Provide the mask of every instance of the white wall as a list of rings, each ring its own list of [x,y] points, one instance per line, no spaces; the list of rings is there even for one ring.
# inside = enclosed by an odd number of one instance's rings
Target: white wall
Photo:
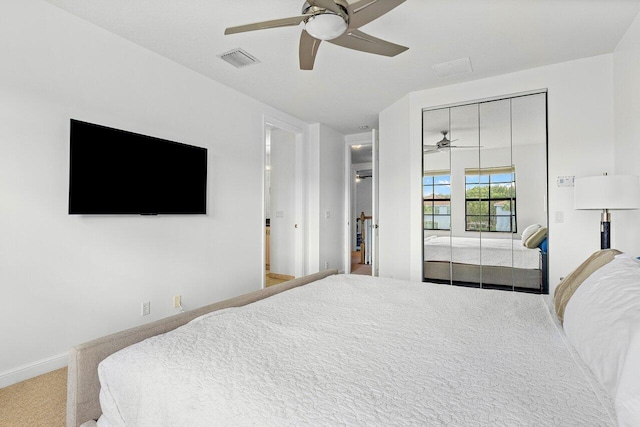
[[[615,136],[614,150],[615,174],[625,174],[640,175],[640,110],[640,47],[640,14],[635,19],[614,52]],[[628,252],[636,256],[640,255],[640,210],[634,211],[612,211],[612,247]]]
[[[356,208],[355,212],[358,217],[363,211],[366,216],[371,216],[372,212],[372,177],[364,178],[356,182]]]
[[[345,204],[344,190],[345,174],[344,166],[345,162],[345,153],[344,149],[345,139],[343,135],[322,124],[319,129],[320,133],[320,155],[319,180],[321,184],[320,193],[319,245],[320,249],[319,258],[320,263],[319,270],[325,269],[327,262],[329,267],[344,271],[345,265],[343,254],[346,229],[346,224],[344,220]]]
[[[86,340],[173,314],[172,297],[181,293],[184,306],[189,309],[260,288],[263,274],[262,256],[264,237],[263,210],[263,116],[275,117],[306,130],[308,125],[39,0],[6,0],[2,4],[0,88],[0,283],[4,303],[0,315],[0,386],[66,364],[67,349]],[[204,216],[68,216],[69,118],[74,118],[208,148],[208,214]],[[143,318],[140,314],[142,301],[151,301],[151,315]]]
[[[413,153],[417,159],[421,156],[420,152],[411,149],[411,109],[410,96],[407,95],[380,113],[379,154],[379,216],[378,220],[379,230],[379,276],[420,280],[422,249],[417,253],[410,246],[412,236],[417,233],[421,241],[421,223],[412,230],[409,225],[413,208],[420,214],[422,207],[421,190],[412,190],[412,179],[417,179],[419,185],[421,178],[421,164],[413,174],[409,169]],[[419,271],[419,276],[411,275],[411,271]],[[411,266],[417,262],[418,266]]]
[[[308,248],[308,253],[306,267],[307,275],[325,269],[325,263],[329,263],[329,268],[336,268],[341,271],[345,269],[344,250],[345,234],[346,230],[345,211],[344,165],[345,161],[345,136],[322,124],[317,123],[309,125],[307,187],[307,209],[309,213],[307,221],[306,237]]]
[[[270,172],[271,178],[270,247],[270,272],[279,274],[295,276],[295,230],[294,226],[296,222],[295,201],[295,186],[296,182],[295,169],[295,135],[284,130],[273,128],[270,132],[271,152],[271,168]]]
[[[612,55],[603,55],[460,84],[411,93],[384,110],[380,115],[380,275],[421,281],[422,270],[421,159],[422,130],[421,125],[422,109],[548,88],[549,176],[550,185],[549,206],[551,220],[549,225],[550,287],[552,293],[561,276],[566,275],[591,253],[599,248],[598,220],[587,212],[573,210],[573,188],[557,188],[556,176],[568,175],[583,176],[597,174],[613,168],[613,82]],[[555,211],[564,214],[564,223],[553,222]]]

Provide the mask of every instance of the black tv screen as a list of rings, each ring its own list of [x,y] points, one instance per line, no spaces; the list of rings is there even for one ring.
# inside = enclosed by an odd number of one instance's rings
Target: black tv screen
[[[202,148],[71,119],[70,128],[70,167],[69,214],[206,214],[207,150]]]

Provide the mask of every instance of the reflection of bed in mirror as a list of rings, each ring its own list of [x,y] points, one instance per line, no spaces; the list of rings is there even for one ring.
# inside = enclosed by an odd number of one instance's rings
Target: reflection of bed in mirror
[[[430,281],[479,286],[481,282],[483,287],[514,287],[524,290],[543,291],[546,286],[545,268],[546,262],[546,253],[542,252],[540,248],[526,248],[520,239],[473,238],[442,236],[427,236],[424,240],[424,279]]]

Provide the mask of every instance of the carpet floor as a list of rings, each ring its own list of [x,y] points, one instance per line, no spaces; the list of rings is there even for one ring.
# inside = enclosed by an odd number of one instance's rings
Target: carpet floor
[[[67,368],[64,368],[0,389],[0,427],[64,427],[66,422],[66,401],[67,379]]]

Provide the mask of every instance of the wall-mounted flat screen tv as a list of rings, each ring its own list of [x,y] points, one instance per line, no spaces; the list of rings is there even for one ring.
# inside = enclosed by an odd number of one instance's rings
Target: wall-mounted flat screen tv
[[[72,119],[70,125],[70,163],[69,214],[206,214],[207,150],[202,148],[84,122]]]

